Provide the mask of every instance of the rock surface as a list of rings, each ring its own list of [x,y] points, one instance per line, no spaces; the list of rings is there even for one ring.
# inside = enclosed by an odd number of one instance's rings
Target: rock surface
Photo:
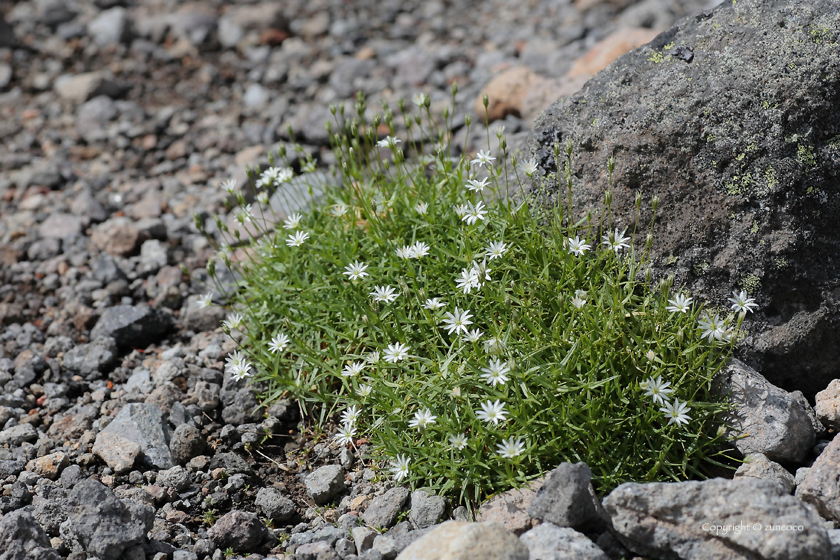
[[[520,541],[526,545],[529,551],[529,560],[608,560],[608,556],[603,551],[584,535],[572,529],[558,527],[550,523],[543,523],[520,536]]]
[[[562,463],[549,474],[529,506],[527,512],[530,517],[562,527],[569,527],[581,530],[589,530],[600,525],[600,505],[590,483],[592,474],[588,466],[582,463]]]
[[[834,520],[840,520],[840,439],[835,438],[822,452],[811,467],[803,476],[801,481],[797,483],[795,495],[806,502],[814,505],[823,517]]]
[[[777,463],[771,461],[765,456],[759,453],[755,453],[746,457],[746,462],[740,466],[734,474],[734,478],[745,477],[749,477],[767,480],[778,483],[788,493],[792,493],[796,485],[795,477],[783,467]]]
[[[471,523],[450,521],[440,525],[411,544],[398,555],[397,560],[465,560],[479,558],[490,560],[529,560],[529,549],[515,537],[495,523]]]

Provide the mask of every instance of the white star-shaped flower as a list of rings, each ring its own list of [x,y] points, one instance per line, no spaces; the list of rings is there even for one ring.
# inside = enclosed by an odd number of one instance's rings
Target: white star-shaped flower
[[[406,457],[403,455],[397,455],[396,459],[392,463],[391,471],[393,474],[396,482],[400,482],[404,478],[408,476],[409,472],[409,464],[411,459]]]
[[[453,313],[446,312],[446,317],[441,321],[447,325],[444,328],[448,329],[448,334],[463,332],[466,335],[468,325],[473,323],[470,319],[472,315],[469,310],[460,310],[457,306]]]
[[[346,364],[342,371],[341,375],[345,377],[352,377],[356,376],[363,371],[365,366],[364,362],[354,362],[350,364]]]
[[[398,342],[394,344],[390,344],[384,352],[384,358],[386,362],[392,363],[396,363],[408,357],[408,353],[409,347],[406,345]]]
[[[629,248],[629,244],[626,243],[630,238],[624,236],[626,229],[620,233],[617,228],[616,228],[613,234],[606,235],[602,236],[602,243],[617,253],[624,248]]]
[[[392,136],[386,136],[385,138],[377,142],[377,146],[382,148],[395,147],[398,143],[402,143],[400,139]]]
[[[409,423],[409,427],[416,428],[421,431],[425,430],[427,426],[434,424],[436,420],[436,416],[432,415],[429,409],[424,409],[424,410],[416,412],[414,418]]]
[[[757,308],[758,306],[755,302],[754,298],[748,297],[747,292],[742,290],[738,293],[733,290],[733,297],[727,300],[732,303],[731,309],[736,312],[753,312],[753,308]]]
[[[347,424],[338,429],[336,433],[333,437],[340,445],[344,446],[353,443],[353,438],[357,432],[356,427],[352,424]]]
[[[474,329],[474,330],[467,332],[467,334],[463,336],[462,340],[463,342],[472,343],[478,342],[481,336],[482,336],[482,332],[478,329]]]
[[[527,177],[531,177],[537,170],[537,164],[535,159],[531,158],[522,162],[520,167]]]
[[[424,202],[420,202],[415,205],[415,210],[418,214],[423,215],[427,214],[429,204]]]
[[[466,221],[468,225],[472,225],[479,220],[484,220],[484,219],[488,212],[484,208],[484,203],[480,201],[474,205],[469,201],[466,205],[466,209],[464,213],[461,217],[462,221]]]
[[[294,229],[298,228],[302,217],[299,213],[294,213],[288,217],[284,222],[284,229]]]
[[[356,405],[352,405],[345,409],[342,414],[341,418],[343,425],[355,425],[359,419],[361,414],[360,408]]]
[[[364,271],[368,268],[368,265],[360,262],[358,260],[346,266],[345,269],[344,275],[347,275],[349,280],[356,280],[364,277],[370,274]]]
[[[433,311],[445,307],[445,303],[439,300],[439,298],[428,298],[424,303],[423,307],[428,310],[432,310]]]
[[[485,163],[489,166],[492,165],[492,161],[497,158],[491,156],[489,151],[484,150],[480,150],[476,158],[471,161],[472,165],[478,164],[481,168]]]
[[[508,249],[507,245],[501,241],[496,242],[491,242],[488,248],[485,252],[486,257],[492,261],[493,259],[497,258],[501,258]]]
[[[481,376],[489,385],[496,386],[497,384],[504,385],[508,379],[507,375],[510,371],[508,365],[500,360],[496,359],[494,360],[490,360],[488,367],[482,369],[483,373]]]
[[[691,297],[687,297],[682,294],[678,294],[675,298],[667,301],[672,305],[667,306],[666,310],[673,313],[685,313],[689,311],[693,298]]]
[[[289,247],[295,247],[300,246],[309,238],[309,234],[306,232],[297,231],[294,235],[291,235],[287,238],[286,243]]]
[[[579,256],[584,255],[585,251],[589,250],[591,247],[582,240],[577,235],[574,239],[568,238],[569,249],[569,253]]]
[[[289,337],[282,333],[278,333],[270,342],[269,349],[272,354],[283,352],[289,343]]]
[[[663,382],[661,376],[657,376],[656,380],[652,377],[640,384],[640,387],[645,390],[645,395],[651,397],[654,403],[666,404],[668,395],[674,391],[670,387],[670,382]]]
[[[453,434],[449,436],[449,443],[454,449],[461,450],[467,445],[468,439],[464,433],[458,434]]]
[[[196,302],[199,308],[206,308],[212,306],[212,293],[208,293],[198,297]]]
[[[476,414],[479,419],[489,423],[491,422],[497,426],[499,422],[503,422],[506,418],[507,413],[505,410],[505,404],[496,399],[495,403],[488,400],[481,404],[481,410],[476,412]]]
[[[412,258],[418,259],[428,255],[430,250],[429,245],[418,240],[415,244],[410,247],[411,257]]]
[[[503,440],[497,447],[497,451],[502,458],[510,459],[519,456],[524,450],[524,443],[522,442],[520,437],[515,438],[511,437],[506,440]]]
[[[227,179],[221,183],[220,187],[229,194],[233,195],[236,191],[236,187],[237,183],[236,179]]]
[[[665,413],[665,417],[669,419],[668,425],[673,424],[677,424],[677,426],[688,423],[692,418],[686,414],[691,410],[686,403],[680,403],[676,397],[672,403],[666,402],[664,406],[659,410]]]
[[[374,291],[368,294],[372,296],[374,301],[381,302],[390,303],[394,301],[399,295],[393,287],[389,286],[375,286]]]
[[[467,180],[467,187],[469,191],[475,192],[479,192],[483,190],[483,189],[487,187],[488,180],[489,179],[485,178],[481,180],[473,179]]]

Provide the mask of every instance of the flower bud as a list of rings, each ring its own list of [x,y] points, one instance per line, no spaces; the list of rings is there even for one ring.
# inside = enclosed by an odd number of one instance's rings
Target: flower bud
[[[489,98],[487,94],[488,93],[484,93],[482,97],[482,102],[486,110],[487,106],[488,108],[489,102]]]
[[[640,192],[637,192],[635,198],[635,205],[637,209],[640,208],[641,203],[641,199],[642,197]]]
[[[329,110],[332,115],[335,116],[337,111],[336,105],[334,104],[330,104],[329,106]]]
[[[471,117],[471,113],[470,115],[469,113],[465,115],[465,125],[470,127],[472,118]]]
[[[213,259],[209,259],[206,267],[208,274],[211,278],[215,276],[215,260]]]
[[[605,202],[606,206],[610,206],[612,201],[612,193],[610,190],[606,190],[605,193]]]
[[[453,82],[451,86],[451,91],[453,96],[455,96],[456,95],[458,91],[458,87],[457,82]]]
[[[655,213],[657,211],[659,204],[659,197],[655,195],[652,199],[652,207]]]

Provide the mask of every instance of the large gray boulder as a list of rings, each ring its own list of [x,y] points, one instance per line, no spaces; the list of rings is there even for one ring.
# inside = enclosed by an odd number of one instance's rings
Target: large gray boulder
[[[684,19],[649,43],[622,56],[586,84],[577,94],[561,99],[537,117],[525,151],[539,164],[531,192],[545,202],[558,198],[557,165],[552,146],[573,143],[573,205],[576,219],[590,210],[598,217],[608,185],[607,159],[614,155],[612,214],[617,226],[632,229],[636,218],[635,197],[639,192],[644,200],[640,225],[650,223],[652,196],[661,199],[650,262],[657,277],[673,274],[696,295],[722,305],[733,289],[747,289],[761,307],[745,323],[751,334],[741,356],[781,389],[802,390],[809,399],[834,379],[840,354],[840,309],[834,303],[840,283],[840,260],[836,259],[840,193],[840,68],[836,0],[728,0],[710,12]]]
[[[795,495],[806,502],[814,505],[823,517],[836,521],[840,521],[840,438],[835,437],[823,451],[814,463],[812,467],[806,471],[796,488]]]
[[[620,542],[630,550],[642,556],[656,558],[679,558],[685,560],[730,559],[771,560],[815,560],[829,558],[830,542],[822,520],[813,508],[787,493],[778,483],[752,478],[742,478],[731,480],[717,478],[700,482],[692,481],[678,483],[622,484],[604,499],[603,506],[610,517],[614,532]]]
[[[30,512],[23,510],[18,510],[5,515],[0,522],[0,557],[4,560],[60,560],[60,555],[50,547],[49,538]]]

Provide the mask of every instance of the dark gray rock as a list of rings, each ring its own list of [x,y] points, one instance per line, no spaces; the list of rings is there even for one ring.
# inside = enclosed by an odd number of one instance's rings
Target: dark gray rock
[[[62,488],[55,486],[51,486],[48,491],[42,491],[43,495],[37,495],[33,497],[32,503],[33,507],[32,512],[34,517],[49,536],[58,536],[60,526],[67,518],[67,491]]]
[[[306,489],[316,504],[321,505],[329,502],[346,488],[344,479],[345,475],[344,469],[339,465],[327,465],[319,468],[306,477],[305,481]]]
[[[126,305],[122,305],[109,308],[105,311],[91,332],[91,338],[103,337],[113,337],[117,345],[123,347],[144,348],[149,344],[163,337],[172,325],[171,316],[159,310],[147,307],[138,307]]]
[[[829,558],[830,543],[822,521],[814,509],[788,493],[776,483],[753,478],[742,478],[731,480],[717,478],[700,482],[694,481],[676,483],[622,484],[605,498],[603,504],[618,540],[631,551],[642,556],[691,560],[714,558],[753,558],[787,560],[813,560]],[[796,530],[772,531],[772,538],[768,538],[765,525],[795,526]],[[755,524],[761,524],[761,530],[755,531]]]
[[[0,512],[5,513],[17,510],[30,504],[32,500],[32,496],[26,484],[20,481],[12,483],[8,489],[4,491],[4,495],[0,496]]]
[[[222,417],[226,424],[238,425],[259,422],[262,416],[262,412],[254,394],[254,390],[249,386],[247,379],[236,380],[230,374],[226,372],[220,395],[223,406]]]
[[[813,464],[805,473],[797,484],[795,495],[804,501],[816,507],[822,517],[833,520],[840,520],[840,438],[835,437]],[[800,474],[797,470],[797,480]]]
[[[609,560],[606,554],[587,537],[571,528],[562,528],[550,523],[543,523],[520,536],[520,541],[529,548],[529,560]]]
[[[265,517],[279,523],[286,521],[294,517],[297,512],[295,503],[281,493],[278,489],[271,487],[268,487],[259,489],[254,504]]]
[[[411,508],[409,514],[409,519],[413,527],[417,529],[421,529],[429,527],[438,523],[445,515],[447,508],[447,502],[445,498],[431,494],[432,493],[424,489],[418,489],[411,494]]]
[[[0,521],[0,557],[4,560],[60,560],[61,556],[50,547],[49,539],[39,524],[28,511],[15,511],[4,516]]]
[[[219,518],[211,528],[207,531],[207,535],[217,548],[224,549],[231,548],[237,552],[251,552],[260,546],[268,536],[269,532],[267,528],[254,513],[234,510]]]
[[[394,525],[399,514],[408,499],[410,495],[410,491],[404,487],[396,487],[389,490],[384,494],[373,499],[361,517],[367,526],[374,528],[388,528]]]
[[[102,433],[113,433],[139,445],[141,450],[140,459],[149,466],[160,469],[167,469],[173,466],[172,458],[169,450],[170,432],[163,413],[156,405],[145,403],[132,403],[123,407],[111,423],[104,429]]]
[[[50,259],[61,253],[61,244],[59,239],[54,238],[50,238],[42,239],[35,242],[31,245],[27,251],[28,258],[32,261],[41,261]]]
[[[244,474],[250,476],[254,475],[253,471],[246,461],[238,455],[234,453],[227,452],[225,453],[218,453],[214,455],[210,462],[209,466],[211,470],[218,468],[223,468],[228,475],[239,474]]]
[[[598,500],[590,483],[591,471],[585,463],[562,463],[549,474],[545,482],[540,488],[527,510],[529,516],[562,527],[569,527],[581,530],[590,530],[601,523]]]
[[[67,500],[69,529],[87,553],[105,560],[116,560],[127,549],[142,542],[148,532],[152,528],[155,511],[153,507],[128,500],[124,502],[117,499],[112,491],[100,483],[92,479],[86,479],[78,483],[70,493]]]
[[[91,270],[95,279],[101,282],[105,285],[120,279],[125,279],[125,274],[119,267],[113,257],[105,253],[100,253],[91,263]]]
[[[553,143],[572,142],[575,221],[589,210],[599,216],[607,183],[607,158],[614,156],[612,215],[616,226],[632,228],[637,215],[633,197],[640,192],[644,202],[640,223],[647,225],[651,216],[650,199],[657,194],[660,204],[651,258],[655,278],[675,274],[677,285],[686,284],[694,296],[723,304],[734,289],[745,289],[758,299],[759,309],[744,322],[753,339],[736,353],[774,384],[788,391],[799,389],[810,399],[835,377],[840,354],[840,324],[834,291],[840,284],[840,268],[834,240],[840,211],[837,92],[840,82],[840,58],[836,54],[836,5],[834,1],[743,0],[723,3],[711,12],[684,19],[646,45],[625,54],[587,83],[577,94],[559,100],[537,118],[527,146],[541,170],[535,176],[533,193],[555,201],[558,191]]]
[[[194,426],[185,423],[178,426],[173,433],[170,443],[170,450],[173,460],[179,464],[185,464],[194,457],[203,454],[207,442],[201,436],[200,430]]]
[[[94,342],[80,345],[65,353],[61,364],[66,368],[88,378],[94,378],[106,372],[114,363],[118,355],[118,351],[115,339],[108,336],[92,337]]]

